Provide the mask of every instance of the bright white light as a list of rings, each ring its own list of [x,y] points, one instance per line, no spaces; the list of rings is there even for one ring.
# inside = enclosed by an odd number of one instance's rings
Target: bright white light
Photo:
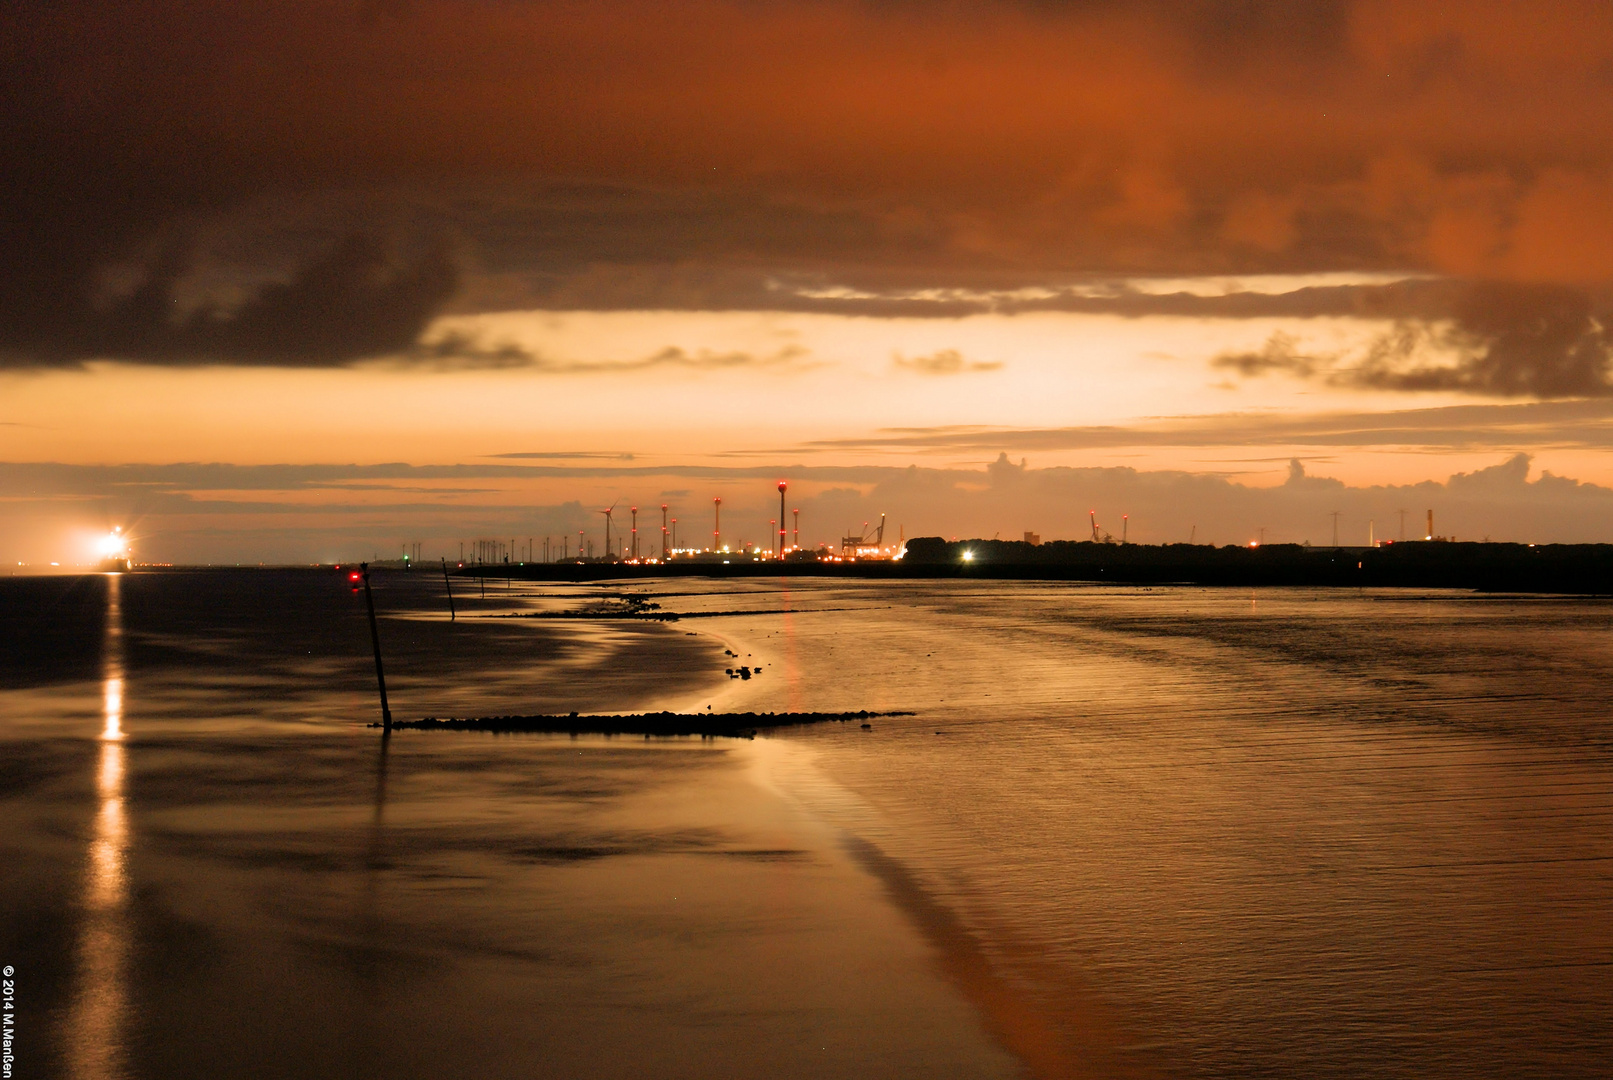
[[[973,553],[972,550],[966,550],[962,555],[962,559],[965,561],[972,561],[973,557]]]
[[[119,558],[124,556],[126,549],[126,541],[121,532],[121,528],[117,528],[99,541],[98,550],[101,556],[107,558]]]

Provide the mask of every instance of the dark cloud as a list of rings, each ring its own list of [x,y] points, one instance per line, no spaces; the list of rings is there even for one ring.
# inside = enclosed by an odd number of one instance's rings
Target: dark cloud
[[[491,344],[473,335],[451,330],[430,340],[407,344],[404,354],[409,361],[430,363],[442,367],[491,370],[536,367],[546,362],[535,352],[514,342]]]
[[[957,318],[972,315],[1053,312],[1133,318],[1266,319],[1350,318],[1392,323],[1364,356],[1323,355],[1300,348],[1292,334],[1278,332],[1258,351],[1218,355],[1211,364],[1247,376],[1284,372],[1303,377],[1324,377],[1338,384],[1407,391],[1454,390],[1488,396],[1545,398],[1608,395],[1612,349],[1613,299],[1605,291],[1528,283],[1420,277],[1388,282],[1311,286],[1275,291],[1245,288],[1224,292],[1158,291],[1148,280],[1008,281],[1001,275],[951,275],[951,280],[896,283],[891,272],[855,275],[856,284],[738,272],[698,275],[698,282],[671,269],[657,275],[607,273],[595,267],[586,280],[605,289],[601,305],[609,309],[630,298],[633,305],[660,308],[791,311],[893,318]],[[947,351],[928,358],[898,359],[899,366],[931,375],[987,370]],[[559,308],[593,308],[597,303],[581,279],[571,279]],[[557,302],[554,296],[528,295],[526,302],[539,307]],[[625,295],[617,289],[625,280],[634,283]]]
[[[1180,20],[1181,27],[1207,64],[1248,63],[1278,50],[1315,62],[1318,57],[1338,57],[1348,46],[1350,3],[1345,0],[1315,0],[1299,4],[1275,0],[1188,0],[1184,3],[1160,3],[1155,6],[1165,17]]]
[[[424,361],[453,368],[521,368],[540,374],[594,374],[642,371],[654,368],[682,368],[694,370],[730,370],[746,368],[805,368],[811,366],[809,350],[799,346],[786,346],[772,353],[760,355],[742,351],[719,352],[702,349],[691,352],[679,346],[668,346],[636,359],[593,361],[556,360],[514,343],[487,344],[475,336],[455,330],[400,351],[401,358],[411,362]]]
[[[1407,390],[1457,390],[1496,396],[1531,396],[1543,398],[1613,396],[1610,368],[1613,364],[1613,335],[1583,292],[1559,287],[1491,284],[1475,285],[1463,293],[1448,328],[1403,329],[1383,339],[1362,366],[1349,373],[1347,379],[1359,385]],[[1456,360],[1443,366],[1422,360],[1426,338],[1453,351]]]
[[[98,298],[93,265],[78,266],[72,280],[57,280],[49,293],[37,287],[37,281],[12,282],[0,295],[0,366],[18,368],[78,366],[85,361],[105,358],[166,365],[228,364],[321,367],[414,350],[421,332],[457,288],[457,270],[441,247],[413,257],[398,256],[374,236],[353,233],[297,268],[289,279],[261,285],[230,309],[208,304],[183,310],[180,283],[193,264],[172,250],[160,254],[128,293]]]
[[[1326,362],[1314,356],[1305,355],[1297,351],[1294,339],[1289,335],[1279,332],[1272,335],[1261,350],[1254,352],[1231,352],[1220,354],[1211,360],[1212,366],[1232,370],[1245,376],[1257,376],[1276,371],[1307,377],[1315,373],[1319,365]]]
[[[943,376],[992,371],[1002,369],[1001,362],[969,361],[958,350],[946,349],[927,355],[909,358],[897,355],[892,362],[897,368],[929,376]]]
[[[1397,319],[1395,326],[1372,341],[1363,357],[1305,353],[1292,336],[1278,331],[1258,351],[1221,354],[1211,364],[1250,377],[1279,371],[1301,377],[1322,377],[1334,385],[1408,391],[1457,391],[1484,396],[1554,398],[1613,396],[1613,336],[1608,329],[1609,311],[1599,310],[1585,292],[1567,287],[1487,282],[1460,284],[1443,282],[1421,289],[1365,289],[1356,310]]]
[[[1603,400],[1522,404],[1457,406],[1376,413],[1337,413],[1295,417],[1279,415],[1235,413],[1162,419],[1142,425],[1023,429],[967,426],[885,429],[870,438],[818,440],[809,447],[824,451],[867,449],[900,450],[925,453],[974,454],[1007,448],[1016,452],[1046,452],[1133,447],[1315,446],[1320,447],[1382,447],[1472,451],[1511,450],[1520,446],[1613,449],[1613,404]]]
[[[810,351],[800,346],[786,346],[771,354],[759,355],[741,351],[717,352],[702,349],[692,353],[676,346],[668,346],[642,359],[617,363],[574,365],[572,370],[638,370],[665,366],[707,370],[716,370],[758,367],[806,366],[805,360]]]
[[[1143,312],[1172,306],[1154,297],[927,300],[895,293],[957,282],[1014,286],[1087,276],[1418,269],[1463,279],[1565,284],[1593,291],[1613,281],[1613,14],[1596,0],[1548,4],[1228,0],[1051,3],[555,2],[271,0],[251,5],[86,2],[10,5],[0,15],[0,353],[7,365],[64,365],[106,355],[158,363],[334,364],[409,351],[434,313],[515,307],[762,308],[937,314],[1053,307]],[[1599,344],[1486,326],[1479,310],[1463,320],[1486,358],[1456,381],[1485,393],[1558,394],[1596,386]],[[792,282],[855,282],[869,297],[805,297]],[[1384,386],[1446,380],[1413,364],[1379,374]],[[1276,305],[1253,297],[1219,303],[1225,313]],[[422,363],[504,363],[472,352]],[[1177,296],[1181,313],[1206,303]]]

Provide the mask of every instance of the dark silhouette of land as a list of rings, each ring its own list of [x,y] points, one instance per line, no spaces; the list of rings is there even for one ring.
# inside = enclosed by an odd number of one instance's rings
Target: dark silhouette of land
[[[413,721],[393,721],[392,730],[462,730],[506,733],[625,734],[663,737],[692,736],[751,738],[761,729],[831,722],[866,721],[876,718],[914,715],[910,712],[874,712],[862,710],[843,712],[732,713],[700,713],[686,714],[666,712],[618,715],[518,715],[447,719],[429,718]]]
[[[1401,542],[1374,547],[1314,547],[1287,543],[1260,546],[1156,545],[1057,541],[1039,544],[992,540],[949,541],[932,537],[910,540],[902,559],[836,562],[737,558],[726,563],[695,559],[652,564],[599,561],[464,567],[461,575],[553,581],[585,581],[688,576],[711,577],[815,576],[878,579],[944,578],[1062,580],[1132,584],[1191,584],[1213,586],[1260,586],[1435,587],[1501,592],[1613,594],[1613,544],[1527,544],[1436,541]]]

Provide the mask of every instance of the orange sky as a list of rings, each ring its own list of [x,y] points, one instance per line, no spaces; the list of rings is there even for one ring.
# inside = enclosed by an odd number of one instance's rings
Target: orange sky
[[[749,472],[922,468],[934,481],[909,513],[929,531],[1078,531],[1085,510],[972,496],[998,452],[1025,459],[1076,507],[1090,490],[1143,507],[1156,473],[1287,492],[1290,502],[1247,510],[1316,534],[1288,461],[1361,490],[1447,479],[1528,453],[1534,462],[1511,489],[1470,497],[1475,529],[1531,539],[1610,539],[1600,488],[1539,486],[1543,470],[1613,488],[1601,407],[1613,397],[1613,12],[1603,3],[1142,2],[1016,3],[555,3],[373,2],[93,5],[3,12],[0,185],[0,496],[13,504],[0,559],[40,560],[104,518],[142,514],[154,556],[297,559],[402,539],[500,532],[524,513],[532,530],[573,528],[581,504],[694,490],[683,470],[748,491]],[[105,469],[186,464],[456,468],[423,503],[365,505],[346,480],[285,480],[269,506],[174,473],[130,486]],[[877,512],[881,472],[819,483],[824,516]],[[498,454],[602,454],[586,474],[474,474],[537,459]],[[176,496],[208,502],[208,523],[181,512]],[[1224,540],[1258,526],[1225,510]]]

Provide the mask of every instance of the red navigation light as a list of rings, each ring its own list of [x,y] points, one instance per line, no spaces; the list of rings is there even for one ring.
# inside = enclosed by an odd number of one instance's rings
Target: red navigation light
[[[359,582],[361,579],[361,574],[358,572],[350,572],[348,577],[350,582]]]

